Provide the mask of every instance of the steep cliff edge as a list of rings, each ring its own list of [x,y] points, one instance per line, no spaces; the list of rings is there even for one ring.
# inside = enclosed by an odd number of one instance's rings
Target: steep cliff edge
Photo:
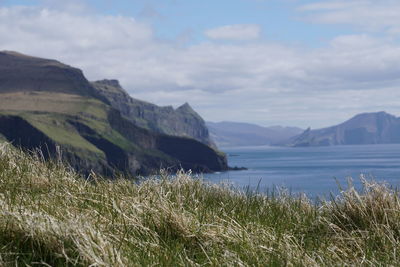
[[[215,147],[214,143],[210,140],[209,132],[204,120],[202,119],[200,115],[193,110],[187,102],[179,108],[175,109],[170,106],[162,107],[143,101],[130,97],[128,93],[122,88],[117,80],[102,80],[91,83],[98,91],[98,93],[105,97],[111,104],[115,108],[121,112],[121,114],[136,125],[156,132],[169,135],[193,138],[201,142],[210,146]]]
[[[0,137],[19,147],[27,149],[42,148],[47,158],[55,156],[57,150],[70,165],[81,172],[88,173],[92,170],[105,175],[110,176],[120,172],[132,175],[145,175],[157,172],[162,168],[166,168],[172,171],[182,168],[200,172],[220,171],[227,170],[226,157],[208,146],[195,140],[181,137],[172,137],[137,126],[122,115],[120,111],[110,105],[110,101],[98,92],[86,79],[80,70],[76,69],[55,61],[31,57],[12,52],[0,52],[1,69],[0,74]]]

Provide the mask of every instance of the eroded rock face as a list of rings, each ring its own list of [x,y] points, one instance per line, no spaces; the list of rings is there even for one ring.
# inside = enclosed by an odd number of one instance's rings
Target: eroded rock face
[[[39,149],[46,160],[50,158],[54,159],[61,156],[64,161],[77,170],[85,174],[89,174],[92,171],[102,174],[111,174],[113,171],[111,167],[103,160],[95,155],[90,155],[90,151],[84,151],[85,157],[82,153],[78,153],[78,149],[58,144],[48,136],[32,125],[26,120],[18,116],[10,115],[0,115],[0,133],[5,137],[5,141],[9,142],[13,145],[28,151],[34,151]],[[57,153],[61,153],[58,156]]]
[[[131,121],[136,125],[156,132],[165,134],[192,138],[210,146],[215,147],[214,143],[211,141],[208,129],[203,119],[186,103],[178,108],[175,109],[170,106],[162,107],[143,101],[135,99],[129,96],[127,92],[122,88],[117,80],[104,80],[91,83],[98,91],[102,95],[110,102],[113,107],[120,111],[122,115]]]
[[[53,141],[40,131],[34,127],[25,120],[17,116],[10,116],[0,116],[0,131],[3,136],[10,142],[14,145],[19,147],[23,147],[28,150],[33,150],[37,148],[41,148],[43,150],[44,156],[48,158],[50,156],[54,155],[56,151],[56,145]]]
[[[366,113],[360,114],[341,124],[326,128],[314,130],[308,129],[301,134],[293,138],[286,144],[292,146],[320,146],[343,145],[379,144],[400,143],[400,119],[390,114],[383,112],[379,112],[375,113]]]
[[[158,133],[154,133],[148,130],[139,127],[135,125],[115,111],[109,113],[108,119],[112,128],[118,132],[127,139],[139,145],[147,150],[161,151],[160,158],[161,158],[165,155],[176,161],[149,161],[156,165],[155,168],[168,168],[171,170],[178,170],[182,168],[187,170],[190,169],[195,172],[206,172],[223,171],[228,170],[227,158],[226,158],[225,154],[218,152],[212,148],[194,139],[167,135]]]

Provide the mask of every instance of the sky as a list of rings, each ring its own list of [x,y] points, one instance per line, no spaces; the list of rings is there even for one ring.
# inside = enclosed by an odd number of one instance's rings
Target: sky
[[[0,0],[0,50],[11,50],[35,56],[56,59],[62,62],[82,69],[88,80],[117,79],[132,97],[164,106],[169,105],[177,107],[187,102],[207,121],[233,121],[254,123],[265,126],[277,125],[319,128],[341,123],[358,113],[384,111],[400,116],[400,0],[323,0],[69,0]]]

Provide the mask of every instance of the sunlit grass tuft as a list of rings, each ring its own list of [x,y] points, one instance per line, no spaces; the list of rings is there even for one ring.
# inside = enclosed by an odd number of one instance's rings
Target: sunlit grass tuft
[[[0,149],[0,265],[24,266],[38,264],[84,266],[159,266],[193,265],[238,266],[286,266],[399,265],[400,233],[400,204],[398,192],[383,185],[363,180],[365,190],[359,193],[351,186],[334,200],[323,202],[317,206],[305,197],[294,197],[284,193],[278,194],[262,195],[233,191],[227,186],[209,184],[199,179],[194,179],[190,173],[180,172],[174,177],[162,172],[159,179],[149,179],[138,184],[123,178],[111,181],[100,178],[94,174],[86,180],[58,162],[45,162],[39,154],[27,155],[4,144]]]

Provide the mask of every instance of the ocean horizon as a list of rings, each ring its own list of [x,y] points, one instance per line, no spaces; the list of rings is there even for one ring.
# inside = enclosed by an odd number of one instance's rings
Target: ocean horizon
[[[222,172],[203,175],[204,179],[216,183],[224,182],[242,190],[250,190],[262,193],[286,189],[291,194],[303,193],[312,198],[318,197],[329,198],[340,193],[341,188],[346,189],[350,180],[357,190],[362,187],[362,178],[379,182],[384,182],[393,187],[398,187],[400,183],[400,144],[385,144],[383,145],[354,145],[319,147],[287,147],[265,146],[227,147],[221,148],[227,155],[230,166],[246,167],[248,170]]]

